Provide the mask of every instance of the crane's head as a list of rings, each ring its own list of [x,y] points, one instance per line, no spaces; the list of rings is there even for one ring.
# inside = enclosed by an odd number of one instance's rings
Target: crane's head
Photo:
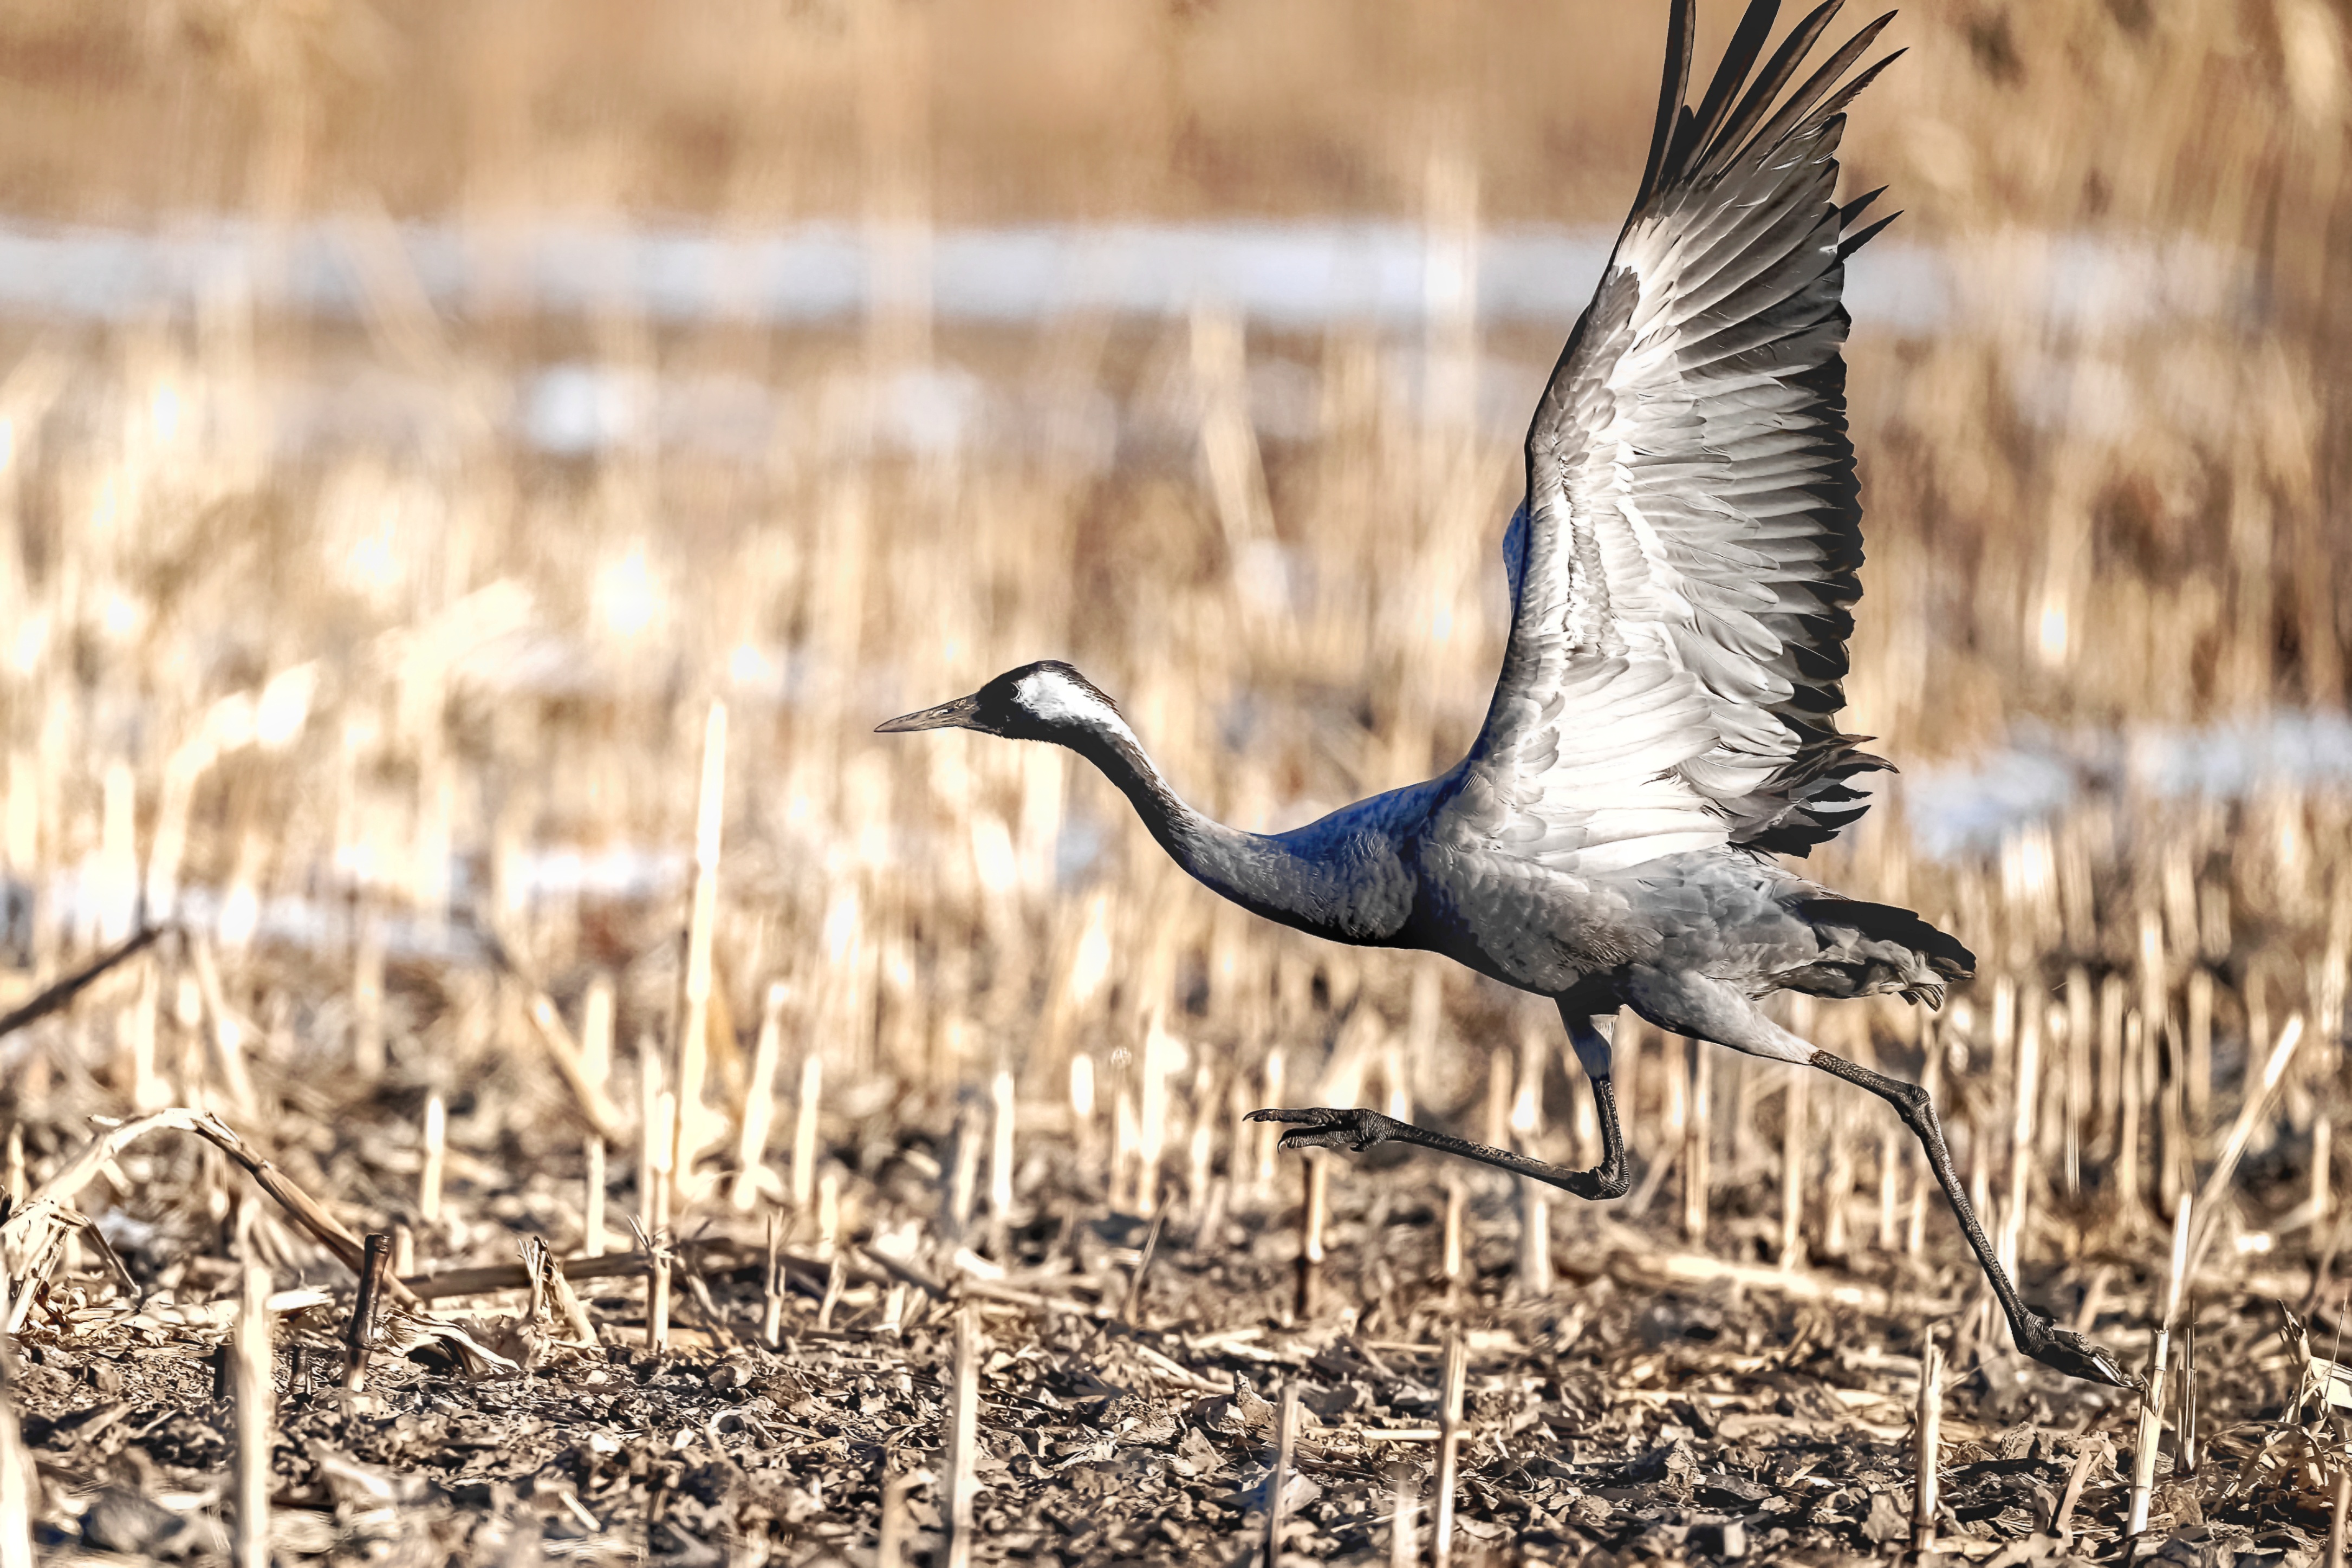
[[[898,733],[958,727],[1009,737],[1070,744],[1087,734],[1132,737],[1112,701],[1073,666],[1058,661],[1042,661],[1004,673],[970,695],[889,720],[877,727],[877,733]]]

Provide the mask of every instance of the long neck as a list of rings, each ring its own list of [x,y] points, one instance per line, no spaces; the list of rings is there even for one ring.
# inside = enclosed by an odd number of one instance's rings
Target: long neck
[[[1297,927],[1342,939],[1364,940],[1370,934],[1356,915],[1354,893],[1342,863],[1280,839],[1242,831],[1213,821],[1184,802],[1156,768],[1132,733],[1121,727],[1075,730],[1063,742],[1089,760],[1125,794],[1153,837],[1180,866],[1209,888],[1256,913]]]

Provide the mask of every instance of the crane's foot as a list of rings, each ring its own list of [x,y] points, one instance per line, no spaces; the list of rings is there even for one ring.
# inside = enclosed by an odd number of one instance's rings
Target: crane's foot
[[[1245,1120],[1292,1124],[1295,1129],[1282,1134],[1277,1147],[1290,1151],[1328,1148],[1359,1151],[1387,1141],[1409,1126],[1371,1110],[1322,1108],[1263,1109],[1251,1113]]]
[[[1571,1172],[1555,1179],[1554,1183],[1577,1197],[1592,1201],[1607,1201],[1625,1197],[1632,1188],[1630,1174],[1621,1163],[1614,1166],[1605,1166],[1586,1171]]]
[[[2046,1365],[2074,1377],[2119,1388],[2137,1389],[2141,1386],[2139,1379],[2117,1362],[2111,1354],[2081,1334],[2056,1326],[2050,1320],[2029,1312],[2022,1322],[2012,1325],[2012,1334],[2021,1353]]]
[[[1587,1200],[1605,1200],[1623,1197],[1632,1186],[1621,1155],[1595,1170],[1574,1171],[1404,1123],[1366,1109],[1317,1108],[1265,1109],[1250,1113],[1246,1120],[1292,1124],[1294,1129],[1283,1134],[1277,1146],[1289,1152],[1322,1148],[1360,1151],[1393,1139],[1470,1159],[1554,1186]]]

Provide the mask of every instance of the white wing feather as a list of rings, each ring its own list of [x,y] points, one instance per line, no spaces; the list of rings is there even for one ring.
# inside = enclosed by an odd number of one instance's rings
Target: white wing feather
[[[1843,402],[1843,257],[1864,238],[1832,203],[1843,105],[1879,67],[1813,107],[1877,29],[1845,46],[1759,132],[1755,128],[1833,6],[1806,19],[1727,124],[1724,118],[1770,24],[1769,0],[1758,0],[1700,114],[1663,115],[1653,177],[1539,405],[1528,439],[1528,499],[1506,541],[1515,595],[1514,628],[1486,724],[1442,818],[1461,837],[1583,875],[1724,842],[1801,852],[1858,814],[1864,800],[1844,780],[1879,764],[1833,728],[1860,561],[1859,513]]]

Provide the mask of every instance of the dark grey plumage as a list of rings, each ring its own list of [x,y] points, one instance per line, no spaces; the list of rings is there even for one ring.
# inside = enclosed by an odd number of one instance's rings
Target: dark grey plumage
[[[1595,1091],[1605,1138],[1602,1166],[1575,1173],[1356,1110],[1269,1110],[1260,1116],[1297,1124],[1284,1145],[1359,1147],[1391,1138],[1446,1149],[1599,1198],[1627,1189],[1610,1073],[1609,1027],[1622,1006],[1666,1029],[1760,1056],[1816,1065],[1886,1098],[1919,1137],[2026,1353],[2064,1371],[2112,1384],[2131,1381],[2108,1354],[2023,1305],[1969,1209],[1924,1092],[1819,1051],[1770,1020],[1757,1003],[1775,989],[1840,998],[1894,993],[1933,1005],[1974,967],[1969,950],[1909,911],[1843,898],[1769,858],[1824,841],[1867,808],[1854,776],[1888,766],[1836,727],[1861,567],[1860,504],[1844,413],[1843,264],[1889,220],[1855,227],[1876,192],[1841,207],[1832,201],[1844,107],[1888,62],[1846,75],[1891,17],[1873,22],[1791,89],[1839,0],[1806,16],[1750,80],[1778,13],[1776,0],[1753,0],[1699,106],[1685,104],[1696,0],[1675,0],[1657,121],[1637,202],[1538,403],[1527,438],[1527,497],[1504,535],[1514,619],[1485,726],[1468,755],[1440,778],[1376,796],[1286,834],[1241,833],[1192,811],[1161,779],[1112,702],[1069,665],[1047,662],[1008,673],[971,696],[883,725],[885,731],[957,726],[1071,746],[1119,787],[1166,851],[1204,884],[1260,915],[1336,941],[1437,951],[1508,985],[1555,998]]]

